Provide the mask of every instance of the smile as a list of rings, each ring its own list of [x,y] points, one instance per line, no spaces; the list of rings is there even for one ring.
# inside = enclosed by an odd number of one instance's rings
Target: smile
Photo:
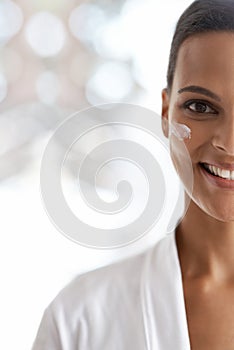
[[[223,179],[230,180],[234,181],[234,170],[223,169],[212,165],[210,165],[206,163],[200,163],[203,168],[210,174]]]

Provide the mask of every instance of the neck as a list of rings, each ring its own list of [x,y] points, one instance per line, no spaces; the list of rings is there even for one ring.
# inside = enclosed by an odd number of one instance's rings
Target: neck
[[[204,212],[192,201],[191,201],[186,214],[176,230],[176,238],[179,257],[183,268],[183,274],[185,278],[209,277],[218,282],[228,281],[229,280],[234,279],[234,221],[228,222],[222,222],[210,216]]]

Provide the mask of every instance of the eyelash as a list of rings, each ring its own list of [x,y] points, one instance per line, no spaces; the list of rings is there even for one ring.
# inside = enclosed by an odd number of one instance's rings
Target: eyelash
[[[188,100],[190,101],[186,101],[183,105],[183,108],[189,110],[189,112],[196,114],[202,115],[207,114],[218,114],[218,113],[210,104],[205,101],[201,100]],[[190,109],[189,107],[194,104],[200,104],[206,107],[207,109],[207,107],[213,111],[211,112],[199,112],[195,110]]]

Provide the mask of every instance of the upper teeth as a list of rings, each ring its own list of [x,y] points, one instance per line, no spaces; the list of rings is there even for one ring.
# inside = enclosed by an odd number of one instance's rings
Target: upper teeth
[[[223,169],[216,167],[211,165],[205,164],[205,168],[206,166],[211,172],[217,176],[221,177],[225,179],[234,180],[234,171]]]

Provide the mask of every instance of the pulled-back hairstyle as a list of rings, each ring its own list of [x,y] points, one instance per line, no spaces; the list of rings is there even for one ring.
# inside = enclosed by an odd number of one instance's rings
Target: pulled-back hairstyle
[[[176,27],[171,46],[168,69],[167,74],[167,87],[169,94],[172,87],[176,65],[178,53],[179,49],[181,45],[187,38],[191,36],[199,33],[227,31],[234,31],[234,0],[196,0],[186,9],[179,19]]]

